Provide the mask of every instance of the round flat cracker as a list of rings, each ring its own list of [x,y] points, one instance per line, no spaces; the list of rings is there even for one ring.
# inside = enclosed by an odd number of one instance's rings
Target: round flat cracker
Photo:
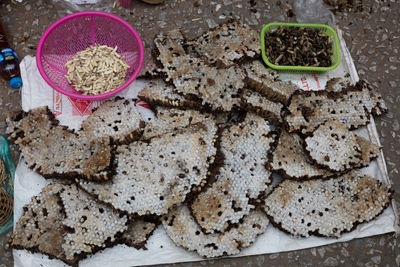
[[[310,136],[305,139],[306,150],[314,161],[318,164],[327,167],[332,171],[341,172],[348,170],[361,163],[362,157],[361,149],[356,136],[353,132],[349,131],[346,125],[338,121],[328,121],[317,128]]]
[[[246,216],[236,225],[224,233],[220,234],[204,234],[192,216],[188,207],[184,205],[173,209],[168,215],[163,218],[162,222],[167,234],[177,246],[181,246],[190,251],[195,251],[200,255],[208,258],[238,254],[242,249],[250,246],[260,234],[264,233],[269,223],[267,217],[262,211],[256,210],[251,212]]]
[[[307,237],[311,235],[330,237],[340,237],[342,233],[354,230],[357,225],[361,223],[370,221],[383,212],[384,209],[388,206],[393,195],[391,190],[379,181],[358,171],[352,171],[336,179],[322,180],[318,179],[300,182],[291,180],[285,180],[275,188],[273,192],[265,199],[265,211],[272,223],[280,229],[293,235]]]

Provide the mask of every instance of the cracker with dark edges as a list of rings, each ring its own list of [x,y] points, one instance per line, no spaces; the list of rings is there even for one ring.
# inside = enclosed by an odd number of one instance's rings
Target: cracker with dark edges
[[[215,160],[216,149],[214,145],[217,128],[214,124],[201,122],[185,128],[158,136],[146,141],[139,141],[126,145],[119,146],[116,151],[116,174],[110,182],[96,183],[80,180],[79,185],[86,191],[95,196],[98,200],[111,206],[115,209],[133,215],[159,215],[166,214],[169,209],[184,202],[187,195],[195,188],[206,185],[206,176],[209,166]]]
[[[265,192],[272,188],[271,185],[272,181],[271,174],[264,166],[268,159],[269,154],[273,151],[277,135],[271,128],[268,121],[254,114],[249,113],[243,122],[236,125],[228,126],[220,132],[219,151],[216,161],[224,161],[215,173],[214,182],[196,197],[190,207],[193,215],[198,223],[205,233],[224,232],[231,225],[237,223],[246,215],[258,205],[263,197]]]
[[[14,249],[25,249],[34,253],[39,252],[47,255],[51,258],[57,258],[72,266],[78,266],[79,261],[96,252],[112,246],[117,243],[121,242],[122,233],[127,230],[127,216],[115,212],[109,207],[103,205],[97,202],[86,193],[81,190],[74,184],[68,184],[54,183],[45,187],[39,195],[33,197],[30,203],[24,206],[23,213],[17,222],[15,231],[11,237],[10,244]]]
[[[384,211],[384,210],[390,203],[393,194],[392,190],[384,185],[379,181],[358,171],[352,171],[336,179],[323,180],[319,179],[306,181],[285,180],[275,188],[273,192],[266,198],[264,208],[273,225],[286,232],[296,236],[306,237],[313,235],[327,237],[339,237],[344,233],[354,230],[358,224],[371,221]]]
[[[41,193],[33,197],[29,203],[23,207],[23,212],[21,216],[18,220],[14,229],[14,233],[11,236],[9,243],[12,248],[17,249],[25,249],[33,253],[37,252],[47,255],[51,258],[57,258],[69,264],[73,264],[73,261],[67,260],[65,252],[62,246],[64,243],[64,236],[68,230],[62,223],[65,219],[65,213],[62,207],[60,198],[58,194],[63,187],[62,184],[54,183],[43,188]]]
[[[311,132],[318,126],[328,120],[337,120],[346,124],[349,129],[356,129],[369,123],[371,115],[380,115],[386,112],[387,108],[380,94],[368,83],[362,80],[353,85],[343,83],[344,88],[338,92],[326,91],[298,91],[292,95],[290,102],[285,113],[284,119],[287,123],[289,132],[297,131],[306,134]]]
[[[181,95],[176,92],[173,86],[167,84],[162,80],[153,80],[145,86],[145,88],[138,93],[138,97],[153,106],[158,106],[156,105],[167,107],[183,109],[183,110],[190,109],[203,110],[206,108],[198,101],[190,100],[186,99]]]
[[[159,222],[150,221],[143,218],[133,218],[128,225],[128,229],[123,233],[122,238],[124,244],[128,246],[133,247],[137,249],[146,249],[146,245],[147,241],[159,224]]]
[[[205,109],[216,111],[230,111],[239,107],[239,98],[241,90],[244,86],[244,73],[238,66],[232,66],[226,69],[222,69],[209,65],[202,59],[190,53],[186,53],[184,46],[185,40],[183,36],[178,30],[174,30],[165,34],[161,34],[156,37],[154,41],[158,52],[158,59],[162,66],[162,70],[165,75],[165,80],[175,86],[174,90],[188,100],[200,102]]]
[[[64,186],[60,191],[59,195],[62,201],[62,205],[65,213],[65,218],[61,223],[71,230],[66,233],[64,237],[64,241],[62,245],[67,261],[71,261],[75,262],[89,255],[121,242],[121,235],[127,230],[128,218],[127,216],[114,211],[113,209],[98,202],[91,196],[79,188],[74,184]]]
[[[290,97],[295,91],[301,89],[290,81],[288,82],[280,80],[277,72],[269,68],[262,63],[261,59],[244,63],[243,67],[246,73],[246,78],[245,80],[247,87],[256,91],[263,95],[269,100],[275,102],[279,102],[283,104],[283,105],[287,105]]]
[[[88,180],[108,180],[112,175],[112,154],[109,137],[93,139],[91,135],[81,134],[79,135],[63,126],[59,125],[58,121],[47,107],[38,107],[28,112],[22,112],[10,113],[7,119],[7,131],[10,135],[10,139],[14,141],[18,146],[29,168],[37,172],[46,178],[73,179],[77,177]]]
[[[261,52],[260,45],[260,38],[259,33],[251,28],[246,24],[239,20],[221,25],[205,33],[193,41],[188,42],[188,49],[190,53],[194,53],[206,60],[208,64],[213,64],[218,67],[225,68],[231,67],[237,63],[242,62],[246,60],[255,58],[259,56]]]
[[[242,249],[251,246],[259,235],[265,232],[269,222],[266,215],[262,211],[258,210],[252,211],[246,216],[236,225],[228,230],[224,233],[204,234],[194,218],[192,216],[188,207],[183,205],[175,208],[167,215],[163,217],[162,222],[167,234],[176,245],[184,248],[190,251],[195,251],[201,256],[208,258],[239,254]]]
[[[208,110],[228,112],[237,109],[240,105],[239,101],[241,91],[244,87],[245,74],[240,68],[233,66],[225,69],[221,69],[208,65],[201,59],[188,55],[184,55],[177,57],[173,57],[171,62],[166,67],[166,76],[172,81],[176,91],[187,99],[200,102],[203,107]]]
[[[135,104],[135,100],[131,99],[125,99],[117,97],[112,100],[108,100],[99,107],[87,118],[82,123],[82,130],[78,133],[86,135],[94,139],[99,138],[112,138],[115,144],[128,143],[139,139],[143,131],[144,123],[139,112],[138,111]]]
[[[338,173],[319,166],[309,158],[309,156],[304,149],[305,146],[304,141],[300,136],[295,133],[288,133],[287,131],[283,130],[280,135],[277,147],[274,151],[272,159],[268,162],[267,167],[270,171],[277,172],[285,179],[302,180],[306,180],[322,178],[327,179],[338,175]],[[377,158],[380,152],[380,147],[368,140],[360,136],[356,136],[356,139],[361,149],[361,161],[353,168],[359,168],[368,166],[373,159]]]
[[[305,149],[312,159],[314,161],[318,164],[336,172],[343,172],[361,164],[362,157],[361,148],[357,141],[356,135],[348,129],[346,125],[336,120],[328,121],[314,130],[311,135],[305,138]]]
[[[142,137],[142,140],[146,140],[156,136],[162,135],[166,133],[173,132],[177,130],[200,122],[211,123],[215,124],[215,118],[212,114],[204,112],[200,112],[195,110],[186,110],[186,111],[174,108],[169,108],[158,106],[154,108],[155,117],[146,124]]]
[[[247,89],[243,89],[241,97],[241,105],[243,109],[253,112],[271,122],[280,124],[282,122],[281,113],[283,106],[282,104],[271,101],[267,98],[259,93],[255,91]]]

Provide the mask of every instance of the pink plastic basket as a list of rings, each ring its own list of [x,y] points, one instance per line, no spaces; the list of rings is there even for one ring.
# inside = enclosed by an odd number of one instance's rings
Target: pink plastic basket
[[[141,38],[134,28],[125,21],[119,17],[108,13],[95,11],[86,11],[72,14],[62,18],[50,26],[42,36],[39,42],[36,55],[36,60],[39,71],[46,82],[53,88],[59,92],[73,98],[84,100],[98,100],[107,98],[125,89],[136,79],[143,65],[144,57],[144,50]],[[75,90],[64,77],[67,73],[67,69],[64,64],[71,59],[77,52],[81,51],[94,44],[106,45],[112,47],[118,46],[117,52],[125,57],[126,62],[130,65],[123,85],[107,93],[96,95],[83,95]]]

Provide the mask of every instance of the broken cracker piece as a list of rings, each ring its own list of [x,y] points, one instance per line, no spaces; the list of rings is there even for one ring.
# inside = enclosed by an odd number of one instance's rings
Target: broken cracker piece
[[[201,102],[190,100],[185,99],[184,97],[179,94],[175,92],[173,86],[167,85],[164,81],[160,80],[154,80],[147,84],[143,90],[138,93],[138,97],[151,105],[158,105],[166,107],[178,108],[184,110],[189,108],[190,109],[202,110],[205,108],[201,104]]]
[[[273,192],[265,199],[265,211],[272,223],[280,229],[290,234],[305,237],[312,235],[328,237],[340,237],[342,233],[354,230],[358,224],[372,220],[384,211],[389,204],[393,194],[392,190],[384,185],[379,181],[358,171],[352,171],[336,179],[320,180],[320,179],[298,182],[300,181],[285,180],[275,188]]]
[[[311,132],[321,124],[328,120],[338,120],[346,124],[351,129],[356,129],[369,123],[370,115],[380,115],[387,111],[386,106],[380,94],[369,84],[365,81],[360,81],[353,85],[345,84],[345,88],[339,92],[321,91],[298,91],[293,94],[288,107],[285,113],[284,119],[287,123],[290,132],[297,131],[306,134]]]
[[[205,233],[224,232],[230,225],[238,223],[245,215],[249,214],[251,210],[255,209],[257,201],[260,201],[266,191],[271,188],[271,173],[263,167],[268,160],[268,156],[274,148],[276,138],[277,134],[271,130],[268,121],[254,114],[249,113],[243,122],[226,128],[220,133],[219,153],[216,160],[223,162],[220,166],[215,177],[216,181],[208,188],[195,197],[190,207],[193,215],[198,223]]]
[[[314,161],[318,164],[337,172],[343,172],[352,168],[355,166],[360,164],[361,160],[361,148],[354,133],[349,130],[346,125],[338,121],[327,121],[327,122],[319,126],[310,136],[305,139],[306,150]]]
[[[26,249],[32,252],[37,252],[45,254],[52,258],[57,258],[73,266],[78,266],[78,262],[89,255],[115,244],[119,241],[121,235],[127,228],[127,216],[114,212],[111,208],[97,202],[86,193],[81,190],[74,184],[67,184],[56,183],[46,186],[38,196],[33,197],[30,203],[24,207],[24,211],[17,223],[16,229],[10,240],[10,244],[13,248],[20,249]]]
[[[359,136],[356,136],[357,142],[359,145],[361,149],[361,161],[359,165],[356,166],[359,167],[365,167],[369,165],[373,159],[377,158],[379,156],[380,152],[381,151],[379,146],[364,138]]]
[[[124,232],[122,237],[123,241],[123,243],[127,245],[128,246],[133,247],[137,249],[145,249],[145,245],[148,239],[156,228],[157,228],[158,224],[151,222],[145,220],[141,218],[136,218],[131,221],[128,225],[128,229]]]
[[[244,82],[245,74],[241,69],[234,66],[224,69],[220,69],[206,64],[200,59],[187,54],[182,56],[174,57],[165,67],[167,77],[173,82],[176,91],[182,95],[187,99],[201,102],[205,109],[210,109],[214,111],[219,111],[228,112],[233,110],[239,106],[240,95],[241,91],[244,87]]]
[[[258,210],[252,211],[246,216],[236,225],[224,233],[220,234],[211,234],[207,235],[202,232],[201,229],[192,216],[188,207],[184,205],[174,209],[163,218],[162,222],[167,234],[176,245],[181,246],[190,251],[195,251],[201,256],[209,258],[230,255],[236,255],[244,248],[249,247],[256,239],[260,234],[264,233],[269,223],[266,215],[262,212]]]
[[[178,30],[174,30],[165,34],[161,34],[156,37],[155,43],[158,53],[158,59],[162,65],[162,70],[165,74],[167,82],[172,82],[175,87],[175,91],[183,96],[188,100],[199,102],[204,108],[216,111],[230,111],[239,106],[239,99],[240,91],[244,86],[244,73],[240,68],[233,66],[225,69],[221,69],[207,64],[201,59],[191,54],[187,54],[184,49],[185,40],[182,34]]]
[[[333,78],[327,81],[325,88],[326,91],[331,92],[339,93],[340,92],[347,87],[351,86],[350,80],[349,77],[345,78],[339,77],[335,77],[337,78]]]
[[[8,126],[7,131],[10,135],[10,139],[14,141],[18,146],[29,168],[37,172],[46,178],[69,179],[73,179],[78,177],[89,180],[108,180],[112,174],[112,167],[111,160],[112,156],[109,138],[97,139],[94,140],[85,134],[79,135],[59,124],[47,106],[37,108],[27,112],[22,112],[10,113],[7,119]]]
[[[320,178],[328,178],[336,174],[335,173],[324,168],[321,168],[309,160],[309,156],[304,152],[304,140],[298,135],[294,133],[289,134],[287,131],[283,130],[280,135],[277,147],[274,151],[272,159],[267,165],[269,170],[279,173],[285,179],[306,180]]]
[[[185,39],[179,29],[175,29],[164,34],[160,34],[155,38],[154,42],[156,50],[155,56],[157,60],[161,63],[161,70],[165,71],[166,66],[171,62],[173,58],[181,56],[186,55],[186,51],[184,49]]]
[[[195,40],[187,43],[190,51],[202,57],[206,58],[207,62],[212,64],[216,64],[217,67],[223,67],[225,68],[233,66],[234,64],[244,60],[258,57],[261,53],[260,44],[260,37],[258,32],[252,29],[246,24],[239,20],[238,20],[217,27],[205,33]]]
[[[276,103],[269,100],[264,96],[257,92],[248,89],[244,89],[241,96],[241,104],[242,108],[255,113],[271,122],[280,123],[282,122],[281,113],[283,106],[281,103]]]
[[[136,107],[134,99],[125,99],[117,97],[104,103],[98,108],[87,118],[82,123],[82,130],[77,134],[85,134],[93,138],[112,138],[116,144],[128,143],[139,139],[143,131],[144,123]]]
[[[157,106],[154,111],[156,115],[155,118],[148,122],[145,127],[143,133],[142,140],[146,140],[151,138],[157,136],[180,129],[199,122],[205,122],[206,124],[209,122],[215,124],[214,116],[209,113],[202,113],[198,111],[192,110],[186,110],[186,111],[173,108],[168,108]]]
[[[263,95],[269,100],[275,102],[279,102],[283,104],[283,105],[287,105],[290,97],[295,91],[300,89],[299,87],[291,82],[286,82],[279,80],[278,73],[264,65],[260,60],[254,60],[243,65],[246,72],[246,77],[245,81],[248,87],[258,92]]]
[[[11,236],[9,243],[12,248],[17,249],[25,249],[33,253],[37,252],[47,255],[51,258],[56,258],[62,260],[67,263],[72,265],[75,262],[67,260],[62,245],[64,242],[64,236],[67,230],[65,226],[61,223],[65,220],[65,214],[60,204],[61,200],[58,194],[63,187],[63,184],[55,183],[45,187],[39,195],[32,197],[31,202],[24,206],[22,214],[15,226],[14,232]]]
[[[80,186],[103,202],[112,205],[115,209],[126,212],[132,215],[148,215],[152,214],[159,215],[166,214],[170,208],[183,202],[192,189],[204,184],[209,164],[213,163],[216,150],[214,145],[217,128],[211,123],[198,123],[189,127],[151,139],[148,143],[140,141],[118,147],[116,153],[117,169],[112,181],[104,183],[91,183],[84,181],[79,181]]]
[[[275,150],[274,149],[272,160],[267,164],[267,168],[271,171],[279,173],[284,179],[303,180],[308,180],[322,178],[324,179],[339,175],[336,172],[320,167],[309,159],[309,155],[304,150],[304,141],[300,136],[295,133],[288,133],[287,131],[283,130],[280,135],[278,144]],[[361,149],[361,161],[353,167],[358,168],[368,166],[372,160],[378,156],[380,152],[380,147],[368,140],[358,136],[355,137]]]
[[[68,231],[64,237],[64,242],[62,246],[68,261],[76,261],[100,250],[118,243],[121,239],[121,235],[128,229],[127,225],[128,219],[126,215],[119,214],[109,207],[99,203],[92,197],[74,184],[64,186],[60,192],[60,196],[66,217],[61,223],[73,231]]]

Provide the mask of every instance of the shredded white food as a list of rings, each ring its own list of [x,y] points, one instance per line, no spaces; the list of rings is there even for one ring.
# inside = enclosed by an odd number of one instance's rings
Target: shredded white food
[[[113,90],[124,84],[127,71],[130,67],[126,62],[123,56],[122,56],[116,52],[118,48],[117,46],[113,48],[105,45],[97,44],[79,52],[69,61],[64,65],[68,68],[68,73],[65,77],[69,83],[73,85],[77,91],[81,92],[85,95],[93,95],[105,93]]]

